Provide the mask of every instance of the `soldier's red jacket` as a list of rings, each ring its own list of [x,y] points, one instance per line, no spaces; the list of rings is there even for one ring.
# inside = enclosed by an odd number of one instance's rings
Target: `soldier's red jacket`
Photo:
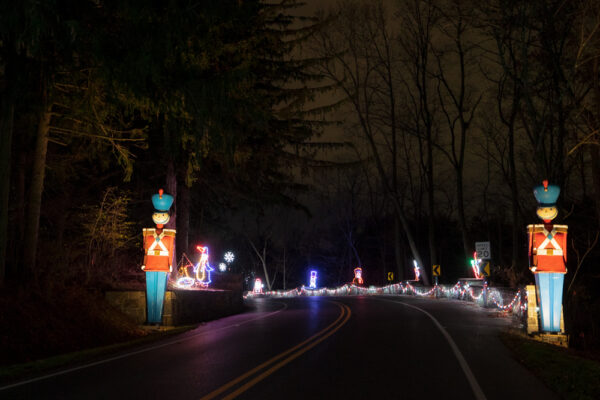
[[[144,260],[144,264],[141,268],[145,271],[156,271],[169,272],[171,269],[173,254],[173,250],[176,231],[172,229],[163,229],[160,235],[157,236],[156,229],[152,228],[143,228]]]
[[[527,225],[529,244],[529,262],[530,268],[534,273],[543,272],[566,273],[567,249],[567,232],[568,226],[564,225],[543,224]]]

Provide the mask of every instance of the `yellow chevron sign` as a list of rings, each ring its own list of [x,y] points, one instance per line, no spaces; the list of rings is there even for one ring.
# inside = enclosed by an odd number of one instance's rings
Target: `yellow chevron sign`
[[[435,276],[440,276],[441,274],[441,266],[439,265],[433,265],[432,270],[432,275]]]
[[[488,260],[482,270],[482,274],[487,277],[491,276],[490,275],[490,263]]]
[[[392,280],[393,282],[394,277],[394,273],[392,272],[388,272],[387,279],[387,280],[391,282]]]

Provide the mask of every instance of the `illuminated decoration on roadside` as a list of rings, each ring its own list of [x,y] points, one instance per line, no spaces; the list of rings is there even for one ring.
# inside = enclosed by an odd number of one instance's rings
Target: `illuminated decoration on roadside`
[[[169,222],[169,210],[172,205],[174,200],[173,196],[164,193],[163,189],[159,189],[158,193],[151,196],[151,198],[155,211],[152,216],[153,221],[156,225],[156,228],[143,228],[143,243],[144,255],[143,264],[140,268],[145,271],[146,279],[147,324],[162,324],[162,318],[165,292],[167,284],[168,275],[172,270],[172,262],[176,231],[172,229],[164,229],[164,225]]]
[[[485,286],[472,286],[468,283],[458,281],[455,285],[438,285],[428,288],[412,285],[410,280],[381,287],[370,286],[368,288],[351,284],[346,284],[336,288],[328,288],[310,289],[303,286],[289,290],[280,290],[251,292],[244,294],[245,298],[258,294],[274,297],[319,296],[344,296],[367,295],[388,295],[392,294],[425,297],[446,298],[473,302],[483,306],[493,305],[507,314],[511,313],[520,316],[528,310],[528,300],[527,291],[521,290],[515,290],[514,295]]]
[[[181,259],[180,264],[178,267],[178,272],[181,277],[177,280],[176,285],[183,288],[189,288],[193,286],[195,282],[195,277],[189,275],[189,270],[193,270],[194,265],[189,259],[185,253],[183,253]]]
[[[209,257],[209,249],[205,246],[196,246],[197,250],[201,253],[199,262],[192,266],[188,259],[188,263],[180,268],[179,273],[184,276],[178,279],[177,284],[179,287],[189,288],[196,285],[203,287],[208,287],[211,282],[211,272],[215,270],[210,265],[208,261]]]
[[[477,258],[477,254],[478,253],[474,252],[474,258],[470,260],[471,267],[473,272],[476,279],[481,279],[480,266],[480,264],[481,260]]]
[[[201,286],[207,287],[211,282],[211,272],[215,270],[210,265],[208,261],[209,257],[209,250],[207,246],[196,246],[197,250],[201,253],[199,262],[196,265],[194,270],[196,274],[196,279]]]
[[[317,271],[313,270],[310,273],[310,281],[309,288],[313,289],[316,288],[317,284]]]
[[[227,264],[228,264],[232,263],[235,259],[235,256],[233,252],[229,251],[224,254],[224,259]]]
[[[352,282],[354,284],[359,285],[363,285],[364,283],[362,276],[362,268],[358,267],[354,269],[354,278]]]
[[[263,286],[262,281],[260,278],[256,278],[254,284],[253,293],[256,294],[260,294],[264,293],[262,291]]]
[[[542,332],[564,333],[562,309],[562,302],[564,277],[566,273],[567,249],[567,236],[568,226],[553,224],[552,220],[558,215],[556,204],[561,189],[556,185],[549,185],[545,179],[540,186],[536,186],[533,191],[538,204],[536,215],[543,220],[543,224],[527,225],[529,243],[528,250],[530,270],[534,273],[539,299],[539,308]]]
[[[225,272],[227,268],[227,265],[226,264],[222,262],[223,263],[219,263],[219,269],[221,272]]]
[[[419,281],[420,279],[420,270],[416,260],[413,260],[414,268],[415,277],[415,281]]]

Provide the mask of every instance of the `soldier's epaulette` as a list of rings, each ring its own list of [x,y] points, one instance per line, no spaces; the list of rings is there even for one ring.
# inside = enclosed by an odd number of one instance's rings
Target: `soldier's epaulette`
[[[143,234],[146,235],[150,235],[154,233],[155,233],[156,229],[154,228],[143,228]]]
[[[528,225],[527,228],[528,232],[539,233],[540,233],[544,232],[545,226],[544,224],[536,224],[534,225]],[[568,231],[568,226],[566,225],[553,225],[553,229],[558,233],[564,233]]]
[[[163,229],[163,232],[165,236],[176,236],[176,230],[174,229]]]

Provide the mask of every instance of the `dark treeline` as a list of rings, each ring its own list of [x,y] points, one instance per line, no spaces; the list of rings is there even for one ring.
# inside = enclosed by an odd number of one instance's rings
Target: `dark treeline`
[[[177,228],[177,248],[180,254],[189,250],[191,237],[198,236],[197,228],[219,223],[218,211],[274,203],[294,203],[286,195],[293,183],[284,167],[302,159],[302,146],[319,128],[300,107],[315,93],[304,88],[314,79],[304,68],[311,60],[295,60],[290,56],[298,41],[315,29],[291,14],[297,6],[292,2],[269,5],[256,1],[233,2],[61,1],[25,1],[15,5],[5,1],[0,11],[2,166],[2,211],[0,280],[42,287],[64,282],[95,283],[133,273],[139,264],[139,228],[151,224],[150,196],[162,187],[177,198],[168,227]],[[216,237],[220,230],[213,228],[210,234]],[[299,151],[286,151],[293,144]]]

